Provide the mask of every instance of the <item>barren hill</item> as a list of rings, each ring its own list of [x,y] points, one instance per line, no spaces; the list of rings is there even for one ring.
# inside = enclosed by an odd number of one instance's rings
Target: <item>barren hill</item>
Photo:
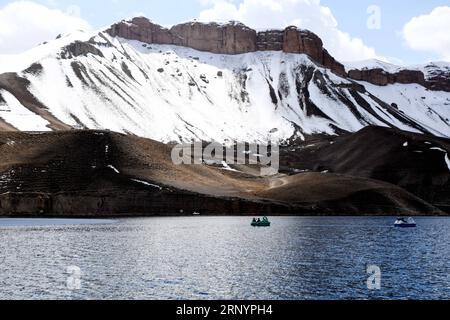
[[[442,214],[439,210],[400,188],[384,182],[347,175],[318,173],[301,173],[289,176],[282,174],[270,177],[262,177],[250,174],[251,170],[236,166],[237,170],[205,165],[174,165],[170,157],[172,146],[142,138],[103,131],[71,131],[45,133],[0,133],[0,215],[84,216],[95,215],[113,216],[126,215],[191,214],[196,211],[205,214],[421,214]]]

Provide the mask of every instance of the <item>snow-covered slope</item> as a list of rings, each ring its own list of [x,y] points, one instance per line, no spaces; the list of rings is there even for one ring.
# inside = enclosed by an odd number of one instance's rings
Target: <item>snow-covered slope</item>
[[[55,39],[51,41],[43,43],[27,51],[16,55],[12,54],[4,55],[0,54],[0,73],[11,72],[19,72],[29,67],[33,63],[42,59],[58,51],[63,47],[75,41],[86,41],[96,34],[94,33],[80,30],[68,34],[60,35]]]
[[[345,131],[354,132],[368,125],[391,126],[406,130],[450,137],[450,92],[430,91],[419,85],[392,85],[381,87],[338,77],[329,70],[315,64],[305,55],[270,51],[233,55],[212,54],[182,47],[163,45],[148,45],[140,42],[111,37],[105,33],[99,33],[88,41],[85,34],[79,36],[80,42],[70,45],[74,40],[66,41],[62,39],[41,46],[34,62],[26,59],[28,66],[0,63],[0,70],[17,73],[0,75],[0,129],[2,121],[20,130],[49,130],[67,126],[75,128],[105,129],[142,136],[164,142],[197,139],[223,141],[255,141],[282,140],[316,133],[337,134]]]
[[[363,70],[366,69],[382,69],[387,72],[392,73],[394,73],[407,68],[400,66],[396,65],[383,61],[375,59],[367,59],[369,60],[353,61],[344,63],[345,68],[347,72],[353,69]]]

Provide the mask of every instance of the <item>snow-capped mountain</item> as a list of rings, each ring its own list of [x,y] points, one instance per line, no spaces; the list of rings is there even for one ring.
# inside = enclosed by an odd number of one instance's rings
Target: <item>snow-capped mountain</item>
[[[12,57],[0,56],[0,130],[43,131],[74,128],[105,129],[132,134],[164,142],[197,139],[223,141],[253,141],[284,140],[319,133],[331,135],[357,131],[369,125],[392,127],[414,132],[429,133],[437,136],[450,137],[450,98],[449,69],[440,65],[424,67],[425,73],[416,68],[411,81],[401,69],[391,66],[382,71],[382,76],[393,74],[386,82],[372,81],[370,71],[379,69],[370,66],[356,74],[353,65],[346,69],[331,57],[314,34],[291,28],[281,31],[256,32],[238,23],[227,25],[191,23],[165,29],[143,18],[137,18],[130,21],[118,23],[107,30],[94,34],[79,33],[59,37],[24,54]]]

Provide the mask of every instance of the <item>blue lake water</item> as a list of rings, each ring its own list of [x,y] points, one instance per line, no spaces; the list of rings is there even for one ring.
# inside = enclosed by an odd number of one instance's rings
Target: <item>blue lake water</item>
[[[251,228],[249,217],[187,217],[183,218],[145,218],[112,220],[18,219],[0,219],[0,299],[315,299],[450,299],[450,218],[417,218],[418,229],[398,229],[393,227],[394,218],[338,217],[273,217],[271,228]],[[367,265],[377,265],[381,270],[381,290],[369,290],[367,284]]]

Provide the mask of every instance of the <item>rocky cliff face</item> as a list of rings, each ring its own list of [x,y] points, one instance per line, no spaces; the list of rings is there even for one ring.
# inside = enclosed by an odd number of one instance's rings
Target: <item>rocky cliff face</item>
[[[260,51],[281,51],[283,50],[284,38],[284,32],[281,30],[268,30],[266,31],[258,32],[257,37],[257,50]]]
[[[122,21],[111,26],[106,32],[114,37],[118,36],[130,40],[137,40],[149,44],[166,44],[183,46],[202,51],[220,54],[240,54],[258,51],[282,51],[288,53],[306,54],[315,62],[329,69],[337,75],[382,86],[395,83],[408,84],[420,84],[431,90],[440,90],[450,92],[450,70],[447,75],[435,74],[427,79],[422,71],[416,70],[404,70],[394,73],[389,73],[382,69],[376,69],[351,70],[347,73],[344,66],[333,57],[324,47],[322,40],[315,34],[307,30],[301,30],[294,26],[290,26],[283,30],[270,30],[258,32],[238,22],[230,22],[226,24],[191,22],[176,25],[168,29],[152,22],[144,17],[136,17],[129,21]]]
[[[176,40],[174,44],[192,48],[197,50],[223,54],[238,54],[252,52],[256,51],[256,41],[257,35],[256,31],[251,29],[240,23],[234,22],[227,24],[221,24],[213,23],[207,24],[196,22],[176,25],[169,30],[173,34]]]
[[[346,76],[345,67],[338,62],[324,49],[322,40],[312,32],[294,27],[289,27],[284,30],[271,30],[258,32],[238,22],[231,22],[227,24],[191,22],[176,25],[169,29],[160,26],[143,17],[138,17],[128,21],[122,21],[112,26],[106,31],[112,36],[117,36],[127,39],[140,41],[149,44],[164,44],[177,45],[218,54],[239,54],[260,51],[282,51],[289,53],[307,54],[317,63],[327,67],[340,76]]]
[[[231,22],[227,24],[223,24],[213,23],[207,24],[196,22],[191,22],[177,25],[169,29],[160,26],[143,17],[137,17],[128,22],[124,21],[118,23],[112,26],[107,32],[112,36],[118,36],[127,39],[140,41],[149,44],[164,44],[184,46],[201,51],[223,54],[237,54],[257,51],[256,40],[257,35],[255,31],[238,22]]]
[[[154,43],[157,44],[172,44],[177,43],[173,36],[168,29],[162,27],[162,26],[155,24],[146,18],[142,17],[137,17],[128,22],[124,21],[115,24],[110,27],[107,31],[110,35],[114,37],[118,36],[126,39],[139,41],[150,44]]]
[[[402,70],[398,72],[394,73],[389,73],[384,70],[380,68],[375,69],[350,70],[347,75],[352,79],[360,81],[365,81],[376,85],[383,86],[396,83],[407,84],[416,83],[425,86],[426,83],[424,73],[420,71],[416,70]]]
[[[368,82],[380,86],[384,86],[397,83],[404,84],[419,84],[432,91],[443,91],[450,92],[450,71],[441,70],[439,69],[428,70],[426,66],[427,76],[423,71],[417,70],[410,70],[406,69],[393,73],[387,72],[381,68],[369,69],[356,69],[348,71],[348,78],[355,80]]]
[[[438,91],[445,91],[450,92],[450,68],[447,66],[439,66],[431,63],[424,67],[426,74],[426,85],[428,89]]]
[[[344,66],[333,58],[323,46],[322,40],[315,34],[306,30],[301,30],[295,27],[288,27],[284,32],[283,47],[283,51],[289,53],[303,53],[309,55],[313,60],[330,69],[337,74],[341,76],[346,76],[346,74]]]

